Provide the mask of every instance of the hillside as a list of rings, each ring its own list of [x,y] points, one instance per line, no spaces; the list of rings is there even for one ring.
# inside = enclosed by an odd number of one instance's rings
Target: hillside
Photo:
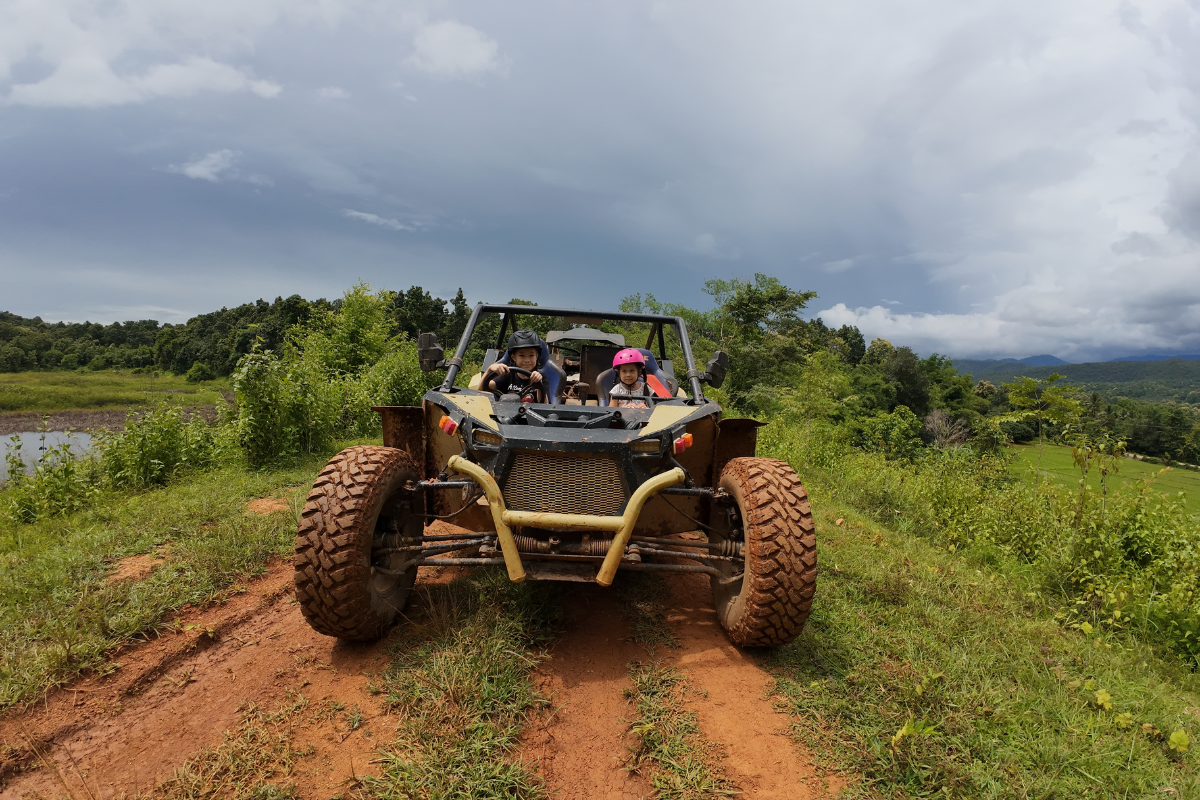
[[[960,374],[971,375],[974,380],[987,380],[995,384],[1011,381],[1019,376],[1044,377],[1056,372],[1065,376],[1073,384],[1111,396],[1121,396],[1151,401],[1167,401],[1200,403],[1200,361],[1173,359],[1161,361],[1123,361],[1045,366],[1031,366],[1009,361],[987,361],[963,359],[953,362]]]

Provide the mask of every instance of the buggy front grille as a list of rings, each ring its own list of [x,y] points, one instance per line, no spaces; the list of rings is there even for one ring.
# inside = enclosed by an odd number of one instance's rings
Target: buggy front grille
[[[618,514],[627,498],[624,478],[618,462],[613,458],[605,456],[516,451],[503,488],[505,504],[509,509],[532,512],[600,515]]]

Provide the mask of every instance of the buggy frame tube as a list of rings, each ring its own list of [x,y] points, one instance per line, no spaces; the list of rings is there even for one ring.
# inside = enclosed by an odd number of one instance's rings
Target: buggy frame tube
[[[688,371],[695,372],[696,364],[683,318],[676,316],[622,312],[606,312],[550,307],[479,303],[473,309],[452,359],[447,360],[448,370],[439,390],[445,392],[452,391],[455,379],[459,372],[472,335],[481,315],[485,313],[499,313],[505,315],[502,331],[507,328],[507,322],[511,319],[515,322],[515,315],[596,317],[617,321],[642,322],[661,325],[670,324],[677,333]],[[705,399],[698,375],[694,375],[689,379],[694,403],[703,403]]]
[[[602,586],[610,586],[644,504],[663,489],[686,481],[686,472],[678,467],[652,477],[637,488],[631,496],[621,516],[607,516],[518,511],[506,509],[501,491],[493,476],[481,466],[458,456],[452,456],[447,463],[448,469],[468,475],[479,483],[487,498],[510,578],[515,582],[523,581],[526,575],[509,525],[560,528],[613,532],[614,536],[595,581]]]

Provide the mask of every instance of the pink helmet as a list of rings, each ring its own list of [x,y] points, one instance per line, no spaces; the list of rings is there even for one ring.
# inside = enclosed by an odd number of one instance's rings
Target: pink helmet
[[[633,348],[626,348],[619,351],[614,357],[613,364],[614,369],[625,364],[636,364],[644,366],[646,362],[644,355],[637,349]]]

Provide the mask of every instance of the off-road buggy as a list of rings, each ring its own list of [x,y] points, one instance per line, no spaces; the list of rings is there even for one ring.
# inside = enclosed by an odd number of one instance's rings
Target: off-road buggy
[[[382,637],[406,605],[420,566],[504,567],[511,580],[585,581],[609,587],[618,571],[708,574],[717,614],[732,641],[739,646],[778,646],[797,636],[809,613],[816,581],[816,540],[807,495],[792,467],[781,461],[755,457],[757,421],[722,418],[721,408],[704,394],[702,383],[721,386],[729,359],[717,352],[703,372],[696,369],[684,319],[662,315],[479,304],[474,310],[453,356],[447,359],[433,334],[421,334],[418,353],[424,370],[447,369],[445,380],[416,407],[381,407],[384,446],[351,446],[329,461],[310,491],[297,532],[295,566],[296,597],[307,620],[318,632],[353,641]],[[480,374],[465,388],[454,385],[475,332],[496,315],[502,317],[494,349],[485,352],[483,369],[502,357],[507,333],[531,316],[559,317],[569,326],[634,323],[647,330],[646,371],[663,387],[645,409],[607,407],[613,355],[626,344],[622,336],[587,326],[548,333],[542,359],[548,403],[534,403],[480,389]],[[681,386],[666,347],[667,332],[685,363]],[[440,518],[466,531],[427,535],[427,527]]]

